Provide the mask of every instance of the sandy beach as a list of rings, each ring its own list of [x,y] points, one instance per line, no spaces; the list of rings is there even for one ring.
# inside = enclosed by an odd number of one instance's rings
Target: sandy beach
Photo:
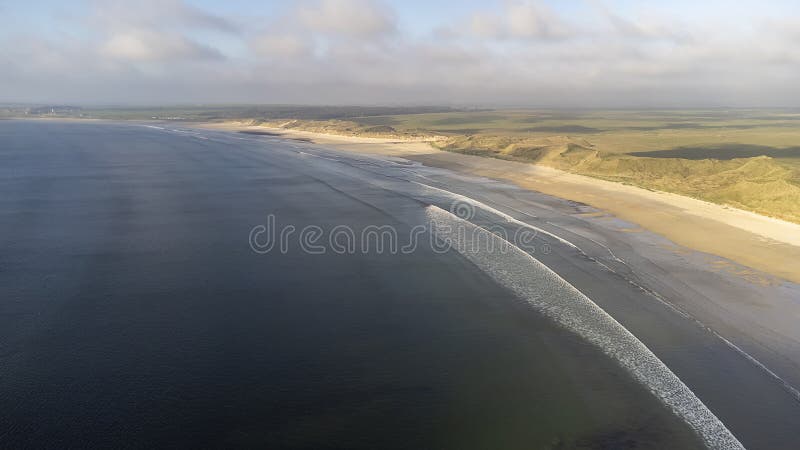
[[[725,206],[664,192],[659,192],[569,173],[543,166],[440,151],[421,140],[404,140],[332,135],[259,126],[246,126],[236,123],[202,124],[203,127],[236,131],[255,130],[278,134],[288,138],[308,140],[342,150],[400,157],[432,166],[511,182],[521,187],[589,205],[662,236],[681,246],[728,259],[761,272],[794,282],[800,282],[800,225]]]

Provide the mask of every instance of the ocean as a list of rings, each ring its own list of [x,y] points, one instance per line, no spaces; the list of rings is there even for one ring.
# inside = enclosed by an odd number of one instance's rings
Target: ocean
[[[470,253],[429,228],[431,207],[488,228],[494,214],[430,184],[406,161],[362,158],[346,163],[310,144],[276,138],[127,123],[6,120],[0,124],[0,447],[219,447],[314,448],[699,448],[711,442],[660,396],[657,383],[638,376],[614,354],[533,304],[510,281],[491,272]],[[562,243],[534,230],[528,252],[551,255]],[[474,250],[492,261],[505,261],[501,248],[487,249],[485,241]],[[506,223],[507,239],[520,230]],[[721,421],[712,433],[727,432]]]

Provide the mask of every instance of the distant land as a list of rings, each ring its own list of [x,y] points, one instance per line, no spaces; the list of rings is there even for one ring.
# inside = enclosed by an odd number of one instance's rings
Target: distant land
[[[183,122],[232,122],[339,135],[422,140],[441,150],[533,163],[574,173],[659,191],[674,193],[742,209],[800,224],[800,109],[632,110],[539,110],[475,108],[382,106],[210,105],[170,107],[83,107],[64,105],[0,105],[0,117],[47,117],[128,120],[169,120]]]

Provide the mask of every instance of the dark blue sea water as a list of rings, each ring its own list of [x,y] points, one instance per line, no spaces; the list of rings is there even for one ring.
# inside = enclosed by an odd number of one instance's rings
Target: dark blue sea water
[[[333,227],[342,224],[358,231],[371,224],[390,225],[406,236],[424,207],[417,200],[363,183],[352,172],[321,166],[293,150],[291,141],[214,136],[209,138],[130,124],[0,121],[0,448],[109,447],[424,448],[683,448],[699,445],[695,435],[628,374],[598,350],[541,317],[456,252],[438,253],[424,245],[407,254],[367,253],[310,255],[291,242],[286,252],[255,253],[249,245],[250,231],[273,213],[281,225]]]

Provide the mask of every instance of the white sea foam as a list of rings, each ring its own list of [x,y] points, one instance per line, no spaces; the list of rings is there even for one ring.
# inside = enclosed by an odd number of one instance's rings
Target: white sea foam
[[[450,241],[453,248],[474,263],[496,281],[530,303],[533,307],[565,328],[575,333],[600,349],[615,360],[700,435],[707,447],[713,449],[743,449],[742,444],[681,380],[638,339],[595,303],[543,264],[519,248],[490,232],[435,206],[430,206],[426,208],[427,218],[432,226],[432,232],[439,238]],[[485,239],[476,239],[485,246],[502,244],[510,246],[510,251],[501,255],[493,252],[477,250],[461,241],[466,235],[455,230],[465,229],[478,233],[486,233]]]
[[[411,182],[429,189],[441,192],[454,199],[463,202],[492,213],[499,216],[508,222],[520,226],[532,229],[541,234],[546,235],[556,240],[577,250],[581,250],[575,244],[554,234],[540,228],[521,221],[497,209],[469,197],[439,188],[415,181]]]

